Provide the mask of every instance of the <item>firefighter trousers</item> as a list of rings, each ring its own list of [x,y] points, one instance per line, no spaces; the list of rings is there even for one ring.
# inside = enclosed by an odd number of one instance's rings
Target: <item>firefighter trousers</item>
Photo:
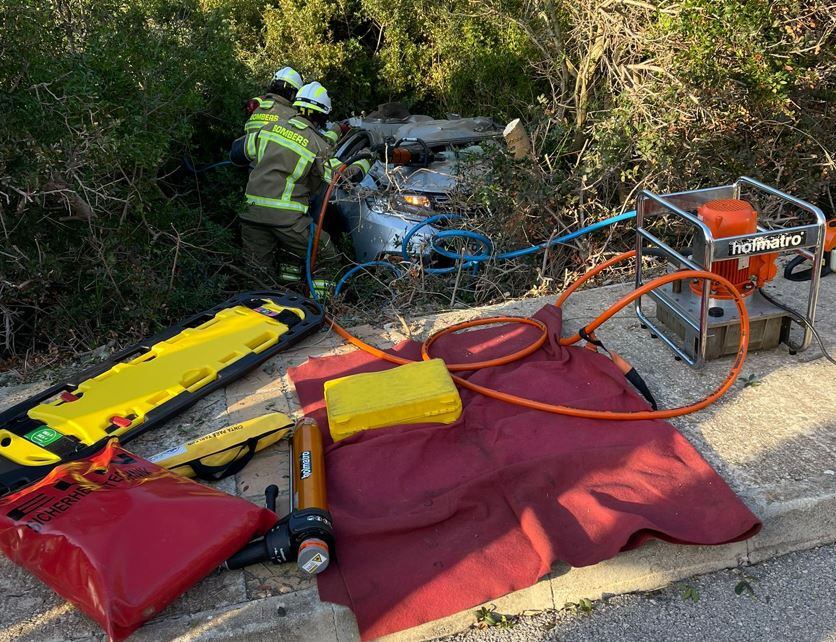
[[[296,266],[304,265],[311,228],[312,219],[306,215],[298,213],[282,213],[280,223],[270,225],[241,219],[242,246],[245,258],[258,269],[273,273],[276,269],[277,263]],[[317,256],[317,263],[321,265],[336,261],[337,253],[328,234],[322,230]]]

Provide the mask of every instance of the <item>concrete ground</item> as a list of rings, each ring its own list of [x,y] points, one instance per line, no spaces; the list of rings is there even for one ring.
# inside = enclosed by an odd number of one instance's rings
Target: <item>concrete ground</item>
[[[720,571],[679,582],[664,589],[647,593],[620,595],[579,607],[572,603],[559,611],[551,610],[521,616],[509,627],[475,628],[443,639],[447,642],[625,642],[637,640],[649,642],[722,640],[726,642],[836,642],[836,611],[832,608],[836,588],[836,546],[829,546],[793,553],[751,566]]]
[[[608,595],[658,589],[688,577],[725,568],[745,567],[786,553],[836,542],[836,372],[815,347],[793,356],[783,347],[749,356],[742,380],[716,405],[673,422],[764,522],[762,533],[745,542],[715,547],[685,547],[656,542],[591,567],[572,569],[558,565],[534,586],[493,601],[499,612],[515,614],[533,610],[560,609],[566,603]],[[131,638],[134,642],[168,640],[357,640],[357,626],[348,608],[319,602],[314,581],[299,575],[294,566],[257,565],[241,571],[215,573],[197,585]],[[131,450],[146,456],[223,426],[274,410],[298,415],[298,403],[285,371],[310,357],[348,350],[335,335],[324,331],[270,361],[244,379],[204,399],[186,414],[130,443]],[[0,557],[0,640],[86,640],[103,638],[96,626],[24,571]],[[722,378],[729,360],[711,363],[704,370],[693,370],[676,361],[659,339],[651,338],[628,309],[609,322],[598,335],[639,368],[663,408],[698,398]],[[383,347],[409,336],[419,338],[459,320],[496,314],[530,315],[552,298],[512,301],[498,306],[453,312],[403,323],[386,323],[382,328],[360,327],[358,334]],[[261,503],[265,486],[278,482],[283,491],[279,501],[287,502],[287,449],[284,443],[264,451],[235,478],[221,482],[218,487]],[[578,292],[565,307],[565,318],[570,330],[596,315],[630,287],[619,285]],[[475,622],[474,609],[387,637],[394,642],[429,639],[462,631]],[[836,276],[823,279],[818,326],[832,353],[836,350]],[[10,405],[47,385],[43,383],[0,389],[0,407]],[[801,287],[778,280],[776,291],[789,303],[798,303]]]

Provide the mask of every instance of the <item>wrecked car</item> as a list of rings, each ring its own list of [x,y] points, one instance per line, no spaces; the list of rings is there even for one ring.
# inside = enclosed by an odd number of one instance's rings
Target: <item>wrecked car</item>
[[[342,160],[348,160],[364,150],[374,150],[376,159],[367,174],[360,183],[350,188],[343,186],[336,191],[335,204],[343,231],[351,236],[356,260],[363,262],[380,258],[388,254],[400,254],[404,235],[415,226],[434,214],[449,213],[450,195],[456,188],[467,158],[479,157],[490,142],[502,136],[502,127],[488,117],[463,118],[453,114],[444,119],[436,119],[423,115],[410,115],[403,110],[385,111],[382,107],[368,116],[349,119],[352,130],[337,144],[336,155]],[[409,246],[419,248],[436,229],[428,224],[412,236]]]

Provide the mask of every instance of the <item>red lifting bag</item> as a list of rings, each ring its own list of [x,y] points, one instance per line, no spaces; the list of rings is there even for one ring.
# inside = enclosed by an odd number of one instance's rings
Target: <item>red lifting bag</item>
[[[112,640],[122,640],[247,543],[253,536],[262,534],[276,522],[276,514],[251,503],[186,479],[121,449],[114,440],[93,457],[58,466],[42,480],[0,500],[0,548],[15,563],[27,569],[101,625]]]

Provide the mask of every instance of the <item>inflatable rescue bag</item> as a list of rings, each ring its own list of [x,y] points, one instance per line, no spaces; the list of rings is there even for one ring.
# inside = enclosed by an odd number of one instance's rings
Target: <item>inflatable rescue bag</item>
[[[0,500],[0,548],[13,562],[25,568],[98,623],[114,642],[125,638],[252,539],[268,530],[278,518],[269,510],[184,478],[123,450],[113,440],[94,456],[57,466],[44,479]]]

